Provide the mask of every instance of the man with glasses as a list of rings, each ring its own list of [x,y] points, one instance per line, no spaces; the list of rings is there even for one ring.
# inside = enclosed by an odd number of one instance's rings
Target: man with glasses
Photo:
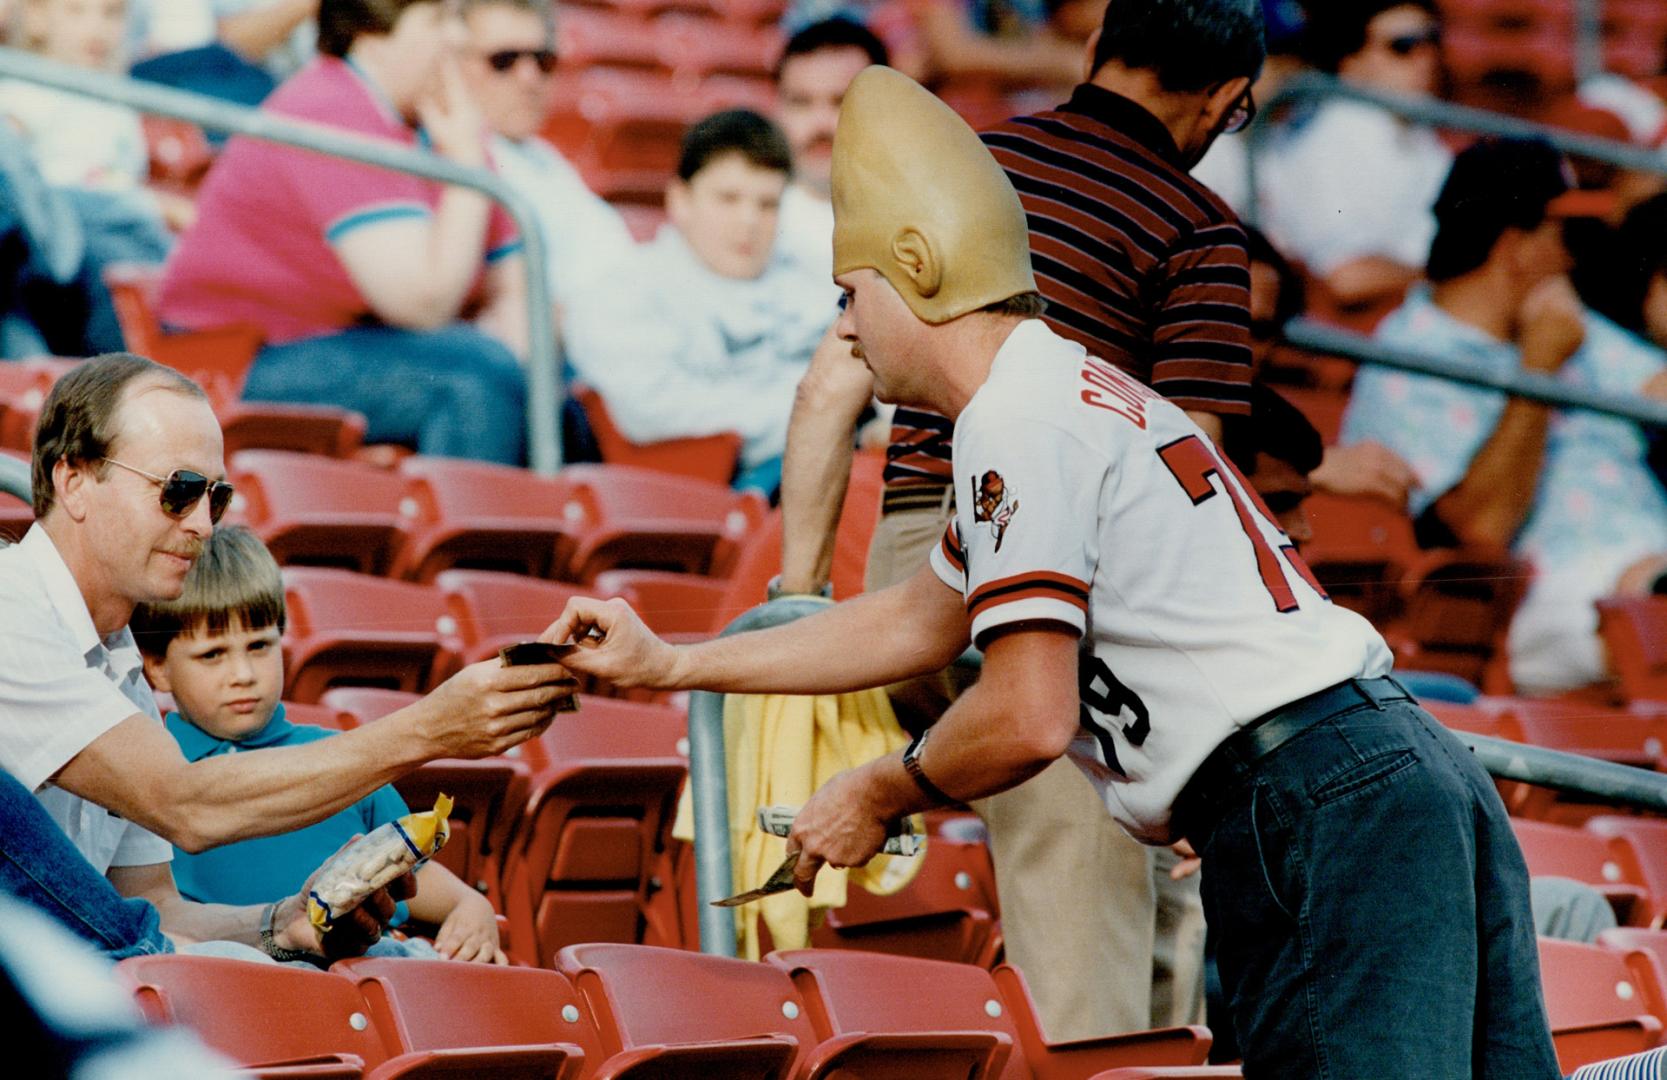
[[[463,0],[462,9],[469,37],[460,65],[471,94],[492,133],[492,160],[499,174],[529,200],[536,211],[546,246],[546,263],[552,298],[562,304],[580,281],[604,271],[629,254],[634,242],[620,215],[587,187],[575,168],[541,134],[553,105],[553,76],[557,68],[552,9],[547,0]]]
[[[1223,438],[1224,419],[1250,412],[1249,275],[1245,234],[1231,210],[1188,173],[1220,133],[1244,127],[1255,113],[1250,88],[1264,57],[1261,5],[1253,0],[1112,0],[1085,56],[1088,78],[1061,107],[1007,121],[984,133],[983,140],[1008,175],[1026,211],[1034,270],[1049,327],[1176,402],[1216,442]],[[1071,765],[1060,762],[1023,784],[973,804],[989,826],[1008,955],[1027,975],[1051,1039],[1073,1039],[1196,1021],[1202,998],[1202,921],[1196,881],[1172,881],[1173,855],[1133,842],[1103,816],[1091,785]],[[873,393],[873,374],[846,349],[820,349],[800,389],[790,429],[782,498],[784,513],[783,593],[814,593],[827,581],[837,517],[849,468],[851,427]],[[918,407],[900,406],[895,414],[881,515],[870,551],[866,587],[874,591],[912,577],[940,538],[957,499],[951,476],[952,422]],[[904,724],[930,724],[958,689],[944,676],[912,681],[891,691]],[[1104,904],[1059,904],[1061,896],[1104,896]]]
[[[1430,209],[1452,164],[1452,155],[1432,129],[1415,125],[1367,103],[1331,98],[1291,120],[1259,161],[1258,188],[1269,239],[1323,280],[1341,306],[1362,307],[1396,299],[1419,277],[1437,227]],[[1437,92],[1441,75],[1440,26],[1430,0],[1366,0],[1360,3],[1311,4],[1304,48],[1315,66],[1361,88],[1411,97],[1427,97]]]
[[[369,726],[311,746],[247,752],[187,763],[162,725],[128,622],[137,603],[173,599],[233,492],[224,477],[222,434],[200,387],[179,373],[126,353],[88,360],[58,382],[42,408],[31,467],[35,522],[20,543],[0,551],[0,766],[35,796],[84,858],[123,895],[152,901],[164,932],[183,941],[228,940],[262,948],[277,959],[325,951],[307,918],[303,896],[285,898],[271,908],[191,904],[179,898],[169,867],[172,843],[193,853],[235,840],[287,832],[322,820],[431,759],[498,754],[543,730],[574,685],[560,666],[503,668],[496,660],[466,668],[420,702]],[[30,872],[30,859],[47,859],[61,838],[20,835],[8,828],[0,844],[0,889],[48,889],[57,908],[76,915],[74,929],[108,949],[132,944],[131,921],[96,890],[53,884],[61,867]],[[392,910],[392,904],[365,912],[364,924],[328,942],[332,951],[363,951]]]

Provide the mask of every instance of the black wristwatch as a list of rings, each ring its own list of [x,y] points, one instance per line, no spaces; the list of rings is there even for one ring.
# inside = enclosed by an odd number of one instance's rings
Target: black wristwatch
[[[261,917],[260,947],[265,954],[281,963],[301,961],[316,964],[318,957],[314,953],[282,947],[276,943],[273,931],[273,924],[277,902],[268,904]]]
[[[952,805],[957,802],[934,784],[925,774],[919,759],[931,729],[929,728],[920,733],[903,751],[902,763],[906,771],[924,794],[934,801],[935,806]]]

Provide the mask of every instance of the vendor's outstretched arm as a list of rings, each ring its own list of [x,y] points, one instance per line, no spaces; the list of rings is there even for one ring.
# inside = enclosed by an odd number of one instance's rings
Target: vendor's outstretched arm
[[[951,706],[934,728],[917,761],[930,783],[955,800],[968,801],[1009,789],[1041,771],[1065,752],[1078,728],[1077,664],[1078,632],[1056,623],[1019,623],[985,643],[984,669],[978,682]],[[810,894],[819,865],[860,866],[879,851],[889,822],[936,805],[905,770],[900,753],[892,753],[834,777],[796,814],[787,847],[802,852],[794,875],[801,891]]]
[[[573,671],[598,676],[618,686],[751,693],[837,693],[877,687],[942,669],[964,651],[969,641],[969,625],[961,595],[942,583],[926,565],[914,577],[889,589],[865,595],[780,627],[674,647],[654,636],[625,602],[575,598],[540,639],[557,643],[578,640],[595,631],[602,638],[595,648],[580,649],[563,661]]]

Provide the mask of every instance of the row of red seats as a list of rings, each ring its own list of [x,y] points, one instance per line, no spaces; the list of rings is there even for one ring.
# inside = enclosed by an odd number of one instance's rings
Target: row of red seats
[[[1018,972],[854,952],[800,951],[774,955],[764,964],[651,947],[593,944],[565,948],[552,971],[390,959],[343,961],[326,973],[178,955],[135,958],[119,965],[151,1020],[191,1026],[210,1045],[261,1077],[465,1075],[478,1077],[659,1078],[702,1076],[794,1080],[855,1076],[920,1080],[1131,1080],[1145,1076],[1237,1076],[1237,1069],[1198,1071],[1212,1040],[1203,1027],[1178,1028],[1064,1044],[1048,1042]]]

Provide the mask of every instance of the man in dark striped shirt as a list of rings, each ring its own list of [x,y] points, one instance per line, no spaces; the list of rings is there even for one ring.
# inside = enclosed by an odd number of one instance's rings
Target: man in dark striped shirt
[[[1089,79],[1059,108],[1006,121],[983,138],[1011,179],[1027,212],[1034,270],[1051,328],[1122,368],[1180,405],[1219,443],[1226,419],[1250,412],[1249,274],[1244,231],[1225,204],[1187,173],[1218,134],[1244,126],[1254,111],[1249,89],[1264,57],[1258,0],[1109,0],[1103,27],[1090,44]],[[1201,985],[1202,917],[1194,880],[1172,891],[1166,861],[1109,825],[1089,784],[1073,769],[1056,767],[975,807],[990,826],[1008,953],[1029,978],[1050,1037],[1063,1041],[1196,1020]],[[815,592],[827,581],[835,523],[849,469],[851,427],[873,392],[871,374],[842,341],[825,340],[799,389],[790,430],[783,485],[784,559],[779,592]],[[894,417],[883,507],[870,552],[867,588],[880,588],[912,575],[941,535],[953,503],[949,420],[928,412],[900,407]],[[954,687],[939,680],[892,690],[902,718],[928,722],[944,708]],[[1160,986],[1147,984],[1157,951]],[[1075,902],[1092,894],[1104,903]]]

